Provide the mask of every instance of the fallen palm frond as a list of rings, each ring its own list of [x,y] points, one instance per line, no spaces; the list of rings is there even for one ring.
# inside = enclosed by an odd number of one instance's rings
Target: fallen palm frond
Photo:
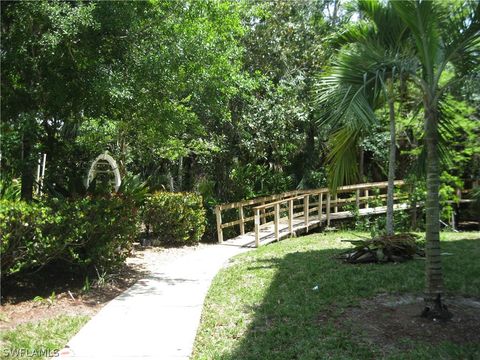
[[[418,244],[416,235],[408,233],[394,235],[388,236],[385,235],[366,240],[343,240],[351,243],[355,247],[340,254],[337,258],[341,259],[349,263],[355,263],[400,262],[413,259],[415,255],[424,257],[424,250]]]

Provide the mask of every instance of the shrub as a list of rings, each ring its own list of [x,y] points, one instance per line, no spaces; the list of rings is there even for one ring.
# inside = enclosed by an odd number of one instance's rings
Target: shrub
[[[111,196],[94,198],[88,197],[70,200],[48,200],[43,203],[28,203],[21,201],[0,200],[0,209],[1,265],[2,277],[26,270],[38,268],[54,261],[59,261],[74,267],[86,269],[94,266],[103,270],[109,270],[122,263],[129,254],[133,241],[138,235],[138,218],[136,202],[132,198],[116,194]]]
[[[203,208],[201,196],[193,193],[181,193],[157,192],[147,198],[143,214],[143,219],[145,224],[160,241],[164,243],[172,243],[191,244],[199,242],[205,230],[205,209]]]
[[[8,275],[33,267],[43,265],[47,263],[61,252],[63,245],[45,231],[60,221],[59,217],[54,215],[51,209],[41,204],[27,203],[23,201],[0,200],[0,233],[1,243],[0,247],[1,253],[1,269],[2,277]]]
[[[84,267],[95,266],[104,270],[108,270],[121,264],[129,254],[134,240],[137,238],[139,227],[138,211],[135,203],[132,199],[117,195],[101,197],[89,197],[73,200],[52,202],[52,208],[63,217],[63,221],[52,230],[57,238],[69,245],[64,255],[65,259],[72,264]]]

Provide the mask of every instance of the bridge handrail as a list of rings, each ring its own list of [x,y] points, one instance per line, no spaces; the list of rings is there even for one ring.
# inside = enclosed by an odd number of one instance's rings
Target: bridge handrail
[[[262,210],[274,207],[277,204],[282,204],[287,202],[291,200],[295,201],[296,200],[302,199],[306,196],[312,194],[316,194],[318,193],[314,193],[307,191],[309,192],[303,193],[305,194],[290,197],[279,200],[265,204],[257,206],[252,208],[254,211],[257,210]],[[319,192],[322,193],[324,192]]]
[[[236,202],[217,205],[220,210],[225,210],[237,208],[240,206],[250,206],[259,203],[267,202],[267,201],[285,198],[285,197],[289,197],[299,195],[310,190],[296,190],[267,196],[259,197],[247,200],[244,200]]]
[[[305,210],[304,213],[309,213],[312,209],[321,212],[320,206],[327,207],[327,218],[329,215],[331,206],[334,206],[335,213],[339,204],[351,202],[347,199],[337,199],[338,194],[349,192],[356,191],[356,196],[355,203],[359,206],[360,202],[368,202],[369,196],[369,189],[375,188],[380,189],[388,187],[388,182],[378,182],[374,183],[367,183],[344,186],[337,188],[335,192],[331,192],[328,188],[322,188],[306,190],[298,190],[236,202],[232,203],[217,205],[215,209],[217,225],[217,232],[219,243],[223,242],[223,229],[233,226],[239,225],[241,234],[245,234],[245,223],[256,220],[257,216],[244,217],[244,208],[251,207],[254,213],[262,211],[258,216],[259,221],[263,221],[269,216],[275,215],[275,211],[266,214],[264,209],[275,208],[277,204],[282,204],[293,201],[304,199],[304,206],[300,205],[294,206],[294,208],[305,207],[306,198],[310,199],[310,196],[317,196],[320,200],[325,194],[327,199],[327,204],[318,206],[318,208]],[[222,211],[231,209],[238,209],[238,215],[239,219],[225,223],[222,222]],[[404,184],[404,180],[395,180],[395,186],[400,186]],[[365,197],[360,197],[360,190],[365,190]]]

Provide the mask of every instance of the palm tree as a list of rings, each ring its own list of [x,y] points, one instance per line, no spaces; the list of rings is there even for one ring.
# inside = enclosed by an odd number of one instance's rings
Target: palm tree
[[[439,126],[442,120],[442,116],[439,105],[443,95],[452,83],[478,64],[480,57],[480,4],[475,1],[466,2],[460,6],[452,4],[443,5],[439,2],[410,0],[408,1],[391,1],[393,7],[407,26],[415,42],[416,56],[420,66],[420,71],[410,73],[411,78],[421,89],[423,96],[426,160],[427,194],[426,205],[426,257],[425,308],[422,315],[432,318],[450,316],[441,299],[444,291],[439,234],[439,195],[440,173],[439,144],[440,139]],[[449,65],[456,67],[458,76],[442,84],[442,74]]]
[[[330,164],[330,186],[333,190],[341,184],[353,182],[357,175],[357,169],[355,160],[357,144],[363,136],[372,126],[375,121],[374,109],[387,103],[389,111],[390,144],[389,155],[387,202],[386,231],[387,235],[394,235],[394,221],[393,214],[396,146],[395,103],[395,83],[405,72],[402,68],[411,64],[402,57],[408,34],[405,25],[389,5],[384,5],[377,1],[359,1],[359,9],[364,17],[371,19],[370,23],[361,22],[352,26],[340,36],[339,43],[351,45],[341,49],[329,76],[321,78],[317,87],[317,105],[325,110],[323,123],[332,126],[335,131],[331,141]]]
[[[441,132],[438,127],[446,125],[440,106],[442,98],[451,85],[478,65],[480,57],[480,4],[474,1],[468,1],[463,4],[453,3],[443,4],[438,2],[410,0],[406,1],[391,1],[385,8],[392,9],[390,21],[400,19],[406,30],[399,33],[411,37],[414,44],[412,53],[402,47],[400,52],[389,52],[385,42],[378,41],[371,43],[371,31],[360,32],[356,29],[349,36],[359,44],[356,51],[342,50],[329,76],[322,79],[318,85],[317,103],[325,109],[325,122],[336,130],[333,136],[330,158],[332,165],[330,186],[335,187],[342,182],[352,182],[356,172],[354,147],[373,122],[373,108],[379,96],[377,82],[382,85],[383,92],[391,95],[394,69],[409,77],[420,89],[423,95],[426,161],[427,192],[426,211],[426,271],[424,316],[433,318],[451,316],[441,300],[444,291],[439,236],[439,192]],[[377,26],[378,34],[396,34],[384,30],[379,26],[388,26],[382,18],[379,1],[361,2],[366,7]],[[441,78],[448,66],[456,69],[456,76],[446,82]],[[394,110],[390,101],[390,123],[393,131]],[[401,29],[395,21],[395,29]]]

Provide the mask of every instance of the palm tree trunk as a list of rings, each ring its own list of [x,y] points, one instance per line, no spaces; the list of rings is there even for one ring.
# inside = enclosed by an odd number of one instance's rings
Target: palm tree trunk
[[[395,172],[396,150],[396,142],[395,111],[393,98],[390,93],[388,102],[389,110],[390,132],[389,164],[388,177],[387,200],[386,227],[386,232],[388,236],[393,235],[394,233],[394,214],[393,216],[394,208],[394,188]]]
[[[438,196],[440,181],[440,166],[438,150],[438,113],[435,107],[425,104],[425,143],[427,151],[427,166],[426,164],[427,182],[426,217],[426,261],[425,304],[425,308],[422,315],[431,318],[450,318],[451,315],[442,302],[441,298],[444,291],[442,266],[441,265],[441,254],[439,234],[440,227],[439,226],[439,196]]]

